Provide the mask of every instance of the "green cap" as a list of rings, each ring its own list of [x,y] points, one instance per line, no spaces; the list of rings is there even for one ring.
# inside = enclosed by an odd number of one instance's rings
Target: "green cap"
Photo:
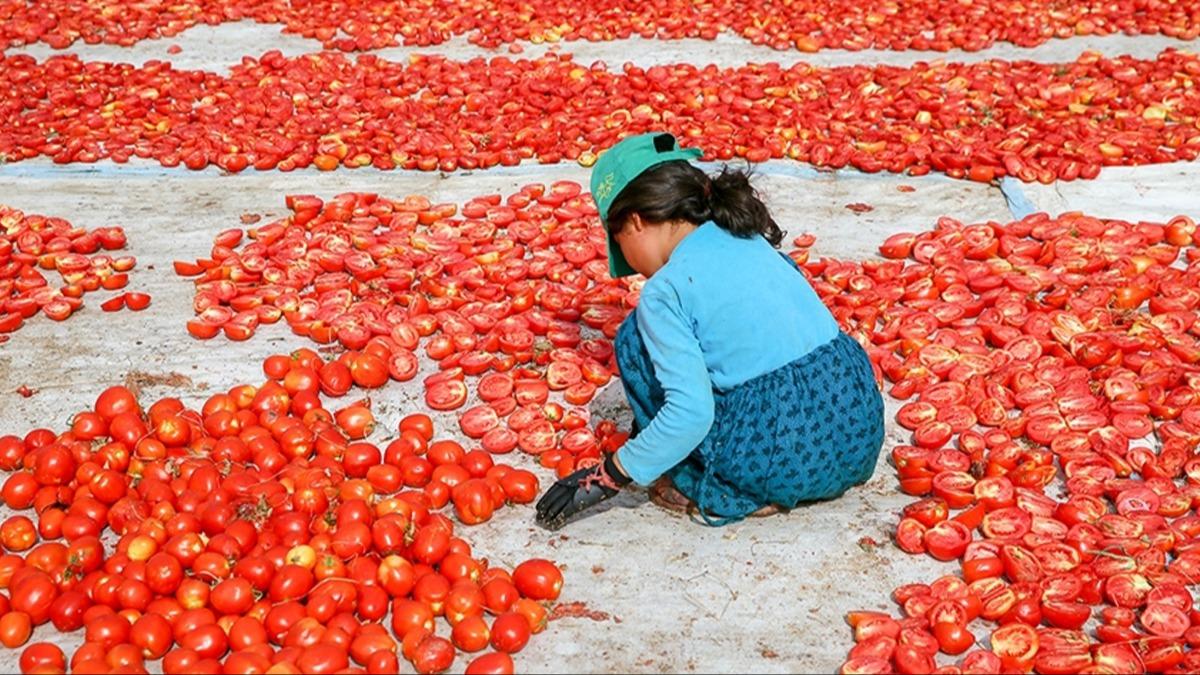
[[[592,171],[590,184],[591,192],[602,222],[607,229],[607,215],[612,203],[627,185],[648,169],[668,161],[697,159],[704,153],[698,148],[681,149],[673,135],[663,132],[652,132],[626,138],[600,155]],[[611,277],[617,278],[632,275],[636,273],[629,265],[613,237],[608,234],[608,256]]]

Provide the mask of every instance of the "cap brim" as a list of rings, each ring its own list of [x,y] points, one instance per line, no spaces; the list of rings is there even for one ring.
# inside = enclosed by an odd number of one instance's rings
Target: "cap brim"
[[[611,233],[606,233],[608,244],[608,258],[611,278],[620,278],[636,274],[625,258],[619,246]]]

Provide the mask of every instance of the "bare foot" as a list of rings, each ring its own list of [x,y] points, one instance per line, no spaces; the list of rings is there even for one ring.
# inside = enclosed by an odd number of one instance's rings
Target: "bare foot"
[[[695,502],[689,499],[676,489],[672,481],[668,478],[664,477],[655,482],[648,491],[651,502],[664,509],[672,512],[688,514],[695,513],[697,509]],[[758,518],[770,516],[788,512],[787,510],[775,504],[769,504],[750,514],[749,517]]]
[[[666,510],[678,513],[687,513],[695,506],[693,502],[677,490],[669,478],[663,477],[654,483],[648,491],[651,502]]]
[[[750,514],[749,517],[754,518],[760,518],[775,515],[782,513],[787,513],[786,509],[774,504],[769,504]]]

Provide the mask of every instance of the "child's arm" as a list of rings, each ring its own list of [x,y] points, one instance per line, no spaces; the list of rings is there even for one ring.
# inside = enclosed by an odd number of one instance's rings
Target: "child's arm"
[[[596,466],[581,469],[558,481],[539,500],[536,509],[538,522],[556,530],[574,515],[616,495],[631,479],[646,486],[688,456],[704,439],[713,423],[714,403],[711,380],[698,341],[672,289],[643,293],[636,316],[639,330],[660,384],[665,392],[665,403],[645,428],[615,454]]]
[[[638,328],[654,367],[654,373],[665,393],[665,403],[646,428],[617,452],[618,465],[638,484],[647,485],[687,457],[704,439],[713,424],[714,404],[711,381],[700,345],[693,331],[690,318],[685,314],[673,288],[663,285],[644,293],[639,301],[636,316]]]

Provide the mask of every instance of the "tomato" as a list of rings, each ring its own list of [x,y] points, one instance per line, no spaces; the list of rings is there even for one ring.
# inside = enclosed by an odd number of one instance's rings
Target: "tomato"
[[[37,571],[32,572],[12,581],[10,586],[11,592],[11,603],[13,611],[26,613],[35,625],[39,625],[48,620],[51,607],[58,593],[57,589],[52,579],[44,573]]]
[[[211,591],[209,602],[214,609],[223,614],[234,615],[241,615],[247,612],[254,603],[254,589],[250,582],[243,578],[231,578],[220,581]]]
[[[390,379],[388,364],[381,358],[373,354],[364,352],[351,359],[350,366],[351,375],[356,385],[366,388],[377,388],[382,386]]]
[[[514,383],[514,396],[518,405],[523,406],[534,404],[543,404],[548,400],[550,389],[546,382],[539,380],[519,380]]]
[[[174,643],[171,624],[167,619],[157,614],[147,613],[138,618],[132,626],[130,633],[130,640],[133,645],[141,648],[143,656],[148,659],[160,659]]]
[[[518,447],[527,454],[538,455],[552,450],[557,445],[557,434],[552,424],[546,419],[533,424],[519,432],[518,439]]]
[[[433,636],[429,636],[419,643],[411,659],[414,669],[421,674],[445,672],[452,665],[455,655],[454,646],[446,639]]]
[[[296,661],[296,666],[306,673],[322,674],[335,673],[349,667],[349,660],[347,650],[333,644],[320,643],[305,648]]]
[[[924,532],[923,545],[930,555],[939,560],[946,561],[961,557],[970,543],[972,538],[971,531],[967,526],[956,520],[939,522]]]
[[[906,517],[901,519],[895,534],[895,540],[898,546],[904,551],[911,554],[920,554],[926,551],[924,540],[927,528],[915,519]]]
[[[413,600],[403,599],[395,599],[392,608],[392,629],[395,635],[407,635],[411,630],[423,628],[427,630],[433,630],[434,613],[427,605]]]
[[[567,389],[581,382],[583,377],[582,370],[578,364],[567,361],[552,361],[547,369],[546,381],[548,386],[551,390],[560,390]]]
[[[19,647],[27,642],[32,635],[33,627],[33,622],[27,613],[19,611],[9,611],[0,617],[0,643],[11,649]]]
[[[518,504],[531,503],[538,495],[540,488],[539,481],[534,473],[520,469],[516,469],[507,473],[499,482],[508,500]]]
[[[975,499],[973,490],[976,482],[971,475],[961,471],[942,471],[933,477],[932,488],[934,495],[945,501],[950,508],[963,508],[973,503]]]
[[[1041,615],[1043,620],[1050,625],[1059,628],[1074,630],[1080,630],[1091,616],[1091,610],[1088,605],[1076,602],[1043,602],[1041,609]]]
[[[351,443],[344,449],[342,463],[347,475],[352,478],[361,478],[367,476],[370,469],[380,464],[382,460],[382,453],[373,443]]]
[[[295,564],[288,564],[280,568],[270,583],[269,596],[273,602],[283,602],[304,597],[309,591],[313,585],[314,579],[313,573],[308,569]]]
[[[460,621],[453,626],[451,639],[455,647],[466,652],[477,652],[483,650],[489,645],[491,636],[490,629],[486,621],[480,616],[471,616]]]
[[[468,664],[464,672],[468,675],[511,675],[514,671],[514,662],[509,654],[501,652],[492,652],[477,657]]]
[[[491,579],[482,585],[481,590],[484,596],[484,605],[488,612],[495,614],[501,614],[507,612],[520,599],[520,593],[514,584],[506,579]]]
[[[127,388],[122,386],[113,386],[103,391],[97,398],[93,406],[96,413],[106,420],[110,422],[118,416],[126,413],[141,412],[135,395]]]
[[[1023,623],[1011,623],[1001,627],[992,633],[991,639],[992,651],[1000,657],[1003,668],[1018,671],[1025,671],[1032,667],[1033,661],[1038,651],[1039,641],[1037,632],[1031,627]]]
[[[963,625],[947,622],[940,622],[933,625],[933,631],[942,652],[953,655],[961,654],[971,647],[975,643],[975,638]]]
[[[354,383],[353,375],[349,367],[339,361],[330,361],[322,366],[319,371],[319,379],[322,392],[330,396],[339,397],[346,394]]]
[[[910,645],[899,645],[893,657],[896,671],[900,673],[929,673],[933,671],[935,663],[931,655],[925,653]]]
[[[994,539],[1018,539],[1030,531],[1032,524],[1032,517],[1024,510],[1014,506],[998,509],[990,512],[984,516],[981,526],[981,530],[986,537]]]
[[[545,605],[529,598],[519,598],[511,605],[511,610],[523,616],[530,625],[530,629],[533,634],[537,634],[543,631],[547,626],[549,619],[549,613]]]
[[[18,515],[10,517],[0,524],[0,541],[7,550],[19,552],[28,550],[37,542],[38,534],[33,522],[29,518]]]
[[[478,524],[490,519],[493,513],[492,493],[488,484],[484,479],[473,478],[455,486],[452,491],[452,497],[454,504],[456,516],[465,524],[470,525]],[[561,587],[561,576],[559,583]]]
[[[544,601],[553,601],[557,599],[561,591],[563,583],[563,575],[552,562],[542,559],[531,559],[519,564],[512,572],[513,582],[522,596],[533,600]]]
[[[463,382],[456,380],[445,380],[429,386],[426,391],[425,402],[431,409],[441,411],[453,410],[460,407],[465,403],[468,393],[467,387]]]
[[[480,399],[486,402],[490,402],[508,398],[513,392],[514,385],[512,376],[506,373],[489,373],[481,378],[477,386],[477,392]]]
[[[1143,627],[1152,634],[1169,638],[1180,638],[1190,626],[1190,621],[1187,615],[1178,607],[1162,603],[1150,603],[1142,610],[1140,621]]]
[[[335,417],[338,425],[350,439],[358,440],[366,437],[373,433],[375,426],[375,417],[368,407],[360,405],[353,405],[336,412]]]
[[[518,434],[510,429],[504,428],[496,428],[484,434],[481,441],[482,447],[488,452],[494,454],[505,454],[513,451],[518,445],[520,438]]]
[[[499,615],[494,621],[491,628],[491,646],[498,651],[510,654],[518,652],[525,647],[531,636],[530,626],[525,617],[515,612],[510,612]]]
[[[107,650],[115,646],[129,641],[131,633],[131,624],[122,616],[114,614],[109,615],[90,621],[87,625],[85,636],[88,642],[93,642],[103,645]]]
[[[946,520],[949,516],[949,511],[945,501],[940,498],[929,498],[910,504],[903,509],[903,515],[919,522],[927,528]]]
[[[66,672],[66,660],[65,655],[60,647],[52,643],[46,642],[37,642],[29,645],[22,651],[19,663],[22,673],[45,672]]]
[[[139,311],[143,310],[149,306],[152,298],[149,294],[138,292],[127,292],[121,296],[126,306],[132,311]]]
[[[500,421],[499,417],[494,409],[486,405],[480,405],[465,411],[459,419],[460,427],[465,435],[474,439],[482,438],[489,432],[498,428]]]

